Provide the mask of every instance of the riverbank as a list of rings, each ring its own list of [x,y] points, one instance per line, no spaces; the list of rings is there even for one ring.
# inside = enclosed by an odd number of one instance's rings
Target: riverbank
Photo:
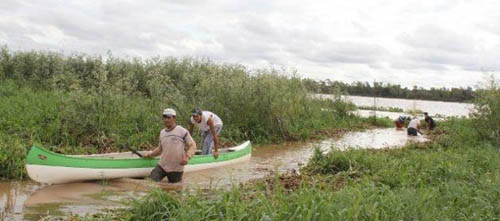
[[[130,208],[122,209],[88,218],[157,220],[173,217],[178,220],[238,219],[255,220],[337,220],[379,219],[384,220],[420,220],[439,219],[493,220],[499,218],[500,210],[497,206],[500,200],[500,192],[498,188],[500,184],[500,150],[489,142],[479,139],[479,135],[471,127],[471,120],[453,119],[441,124],[439,132],[434,133],[432,142],[410,144],[400,149],[334,151],[324,154],[317,152],[310,161],[299,173],[279,174],[227,190],[202,191],[193,193],[154,191],[146,196],[129,202]]]
[[[160,185],[161,190],[180,189],[187,191],[202,189],[210,191],[214,188],[230,189],[233,184],[243,184],[253,180],[264,178],[272,172],[285,173],[290,170],[297,170],[308,163],[314,152],[314,147],[318,146],[327,151],[333,145],[339,148],[350,146],[357,148],[398,148],[408,142],[427,141],[422,137],[407,137],[405,131],[399,131],[392,128],[376,128],[352,132],[341,130],[331,134],[328,138],[310,142],[288,142],[280,144],[264,145],[254,145],[250,161],[241,164],[184,174],[182,185],[171,186],[165,183]],[[124,205],[119,202],[130,197],[136,198],[147,193],[157,187],[157,183],[146,180],[128,179],[111,180],[53,185],[40,184],[29,180],[0,182],[0,209],[0,219],[15,219],[38,220],[47,216],[65,217],[70,214],[81,215],[98,213],[103,209],[116,208]]]
[[[137,149],[151,149],[153,144],[157,143],[157,135],[162,127],[161,118],[159,114],[162,106],[157,100],[140,97],[127,97],[116,95],[101,100],[97,95],[88,95],[82,92],[65,93],[57,91],[38,91],[23,87],[19,87],[11,83],[3,83],[0,92],[7,96],[0,97],[0,125],[5,129],[0,134],[0,180],[19,180],[28,179],[24,166],[26,155],[32,145],[36,144],[58,153],[65,154],[87,154],[129,151],[117,148],[121,144],[126,143]],[[295,120],[296,116],[283,116],[280,121],[269,122],[268,116],[261,114],[258,119],[266,124],[254,125],[257,119],[251,118],[240,119],[236,122],[226,121],[221,137],[222,143],[229,146],[245,139],[249,139],[255,144],[282,143],[288,141],[309,141],[338,136],[348,131],[353,131],[376,127],[383,127],[392,126],[392,121],[385,118],[374,119],[360,117],[349,113],[341,101],[330,102],[310,100],[303,100],[302,104],[308,106],[308,110],[296,109],[305,117]],[[186,126],[184,119],[188,119],[189,111],[179,112],[179,125]],[[334,111],[324,113],[321,109],[327,107]],[[200,139],[195,132],[195,141]],[[249,114],[241,112],[237,115]]]
[[[363,118],[352,114],[352,106],[338,96],[324,100],[312,99],[299,77],[273,70],[249,70],[239,65],[217,64],[207,60],[164,58],[143,60],[93,57],[81,55],[66,56],[56,53],[30,52],[12,53],[4,49],[0,58],[0,155],[0,179],[25,180],[24,159],[29,148],[35,143],[62,154],[85,154],[121,151],[116,147],[125,143],[137,149],[151,149],[158,141],[158,134],[162,126],[160,113],[163,108],[173,107],[178,111],[178,123],[183,126],[189,118],[191,108],[196,107],[216,112],[225,122],[221,137],[222,143],[235,143],[246,139],[256,143],[281,143],[285,141],[304,141],[337,135],[344,132],[374,127],[392,126],[392,120],[383,118]],[[438,128],[432,135],[432,141],[424,144],[411,144],[399,150],[354,150],[343,152],[316,153],[309,164],[296,173],[286,175],[276,174],[228,190],[216,189],[194,192],[165,192],[158,190],[126,203],[127,210],[120,209],[90,217],[69,217],[75,219],[139,219],[156,220],[171,217],[182,220],[227,219],[273,220],[294,219],[303,220],[328,219],[497,219],[499,195],[498,161],[500,93],[497,84],[492,83],[487,90],[479,91],[475,106],[477,110],[470,119],[450,119],[438,123]],[[432,114],[430,108],[419,108]],[[442,111],[439,107],[435,113]]]
[[[218,64],[208,60],[164,58],[142,60],[138,59],[131,60],[80,55],[67,56],[50,52],[12,52],[4,48],[0,57],[0,133],[0,180],[20,180],[28,178],[24,167],[24,160],[30,147],[35,144],[61,154],[84,154],[120,152],[119,146],[125,144],[140,150],[152,149],[158,142],[158,135],[162,127],[161,110],[170,107],[176,108],[178,124],[186,127],[192,108],[197,107],[214,112],[224,121],[224,127],[221,134],[221,143],[228,146],[250,139],[254,144],[275,143],[304,140],[319,137],[326,132],[339,129],[353,130],[382,125],[391,125],[388,121],[364,119],[350,114],[352,106],[339,99],[329,100],[319,100],[311,98],[299,77],[275,70],[249,70],[242,66],[233,64]],[[194,133],[195,140],[199,140],[198,133]]]

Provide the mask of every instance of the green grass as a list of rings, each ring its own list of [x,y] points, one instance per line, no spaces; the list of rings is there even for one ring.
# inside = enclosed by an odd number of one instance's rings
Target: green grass
[[[411,144],[401,149],[387,150],[355,150],[343,152],[332,151],[327,154],[316,153],[306,167],[302,168],[301,175],[280,175],[242,186],[236,186],[229,190],[219,190],[192,192],[166,192],[157,190],[142,198],[129,202],[131,208],[114,211],[93,218],[108,219],[141,220],[160,220],[169,218],[173,220],[495,220],[500,218],[500,163],[500,149],[490,143],[470,138],[477,138],[478,134],[470,128],[471,120],[453,119],[448,122],[440,124],[441,130],[436,132],[434,141],[423,144]]]
[[[381,111],[394,112],[403,112],[405,111],[401,108],[395,107],[376,107],[377,111]],[[358,106],[358,109],[365,110],[375,110],[375,107],[371,106]]]
[[[338,128],[364,128],[371,123],[350,114],[353,106],[339,100],[317,100],[310,97],[300,78],[273,69],[249,70],[240,65],[215,63],[209,60],[185,58],[121,59],[110,56],[105,59],[97,56],[77,55],[68,56],[50,52],[12,52],[5,48],[0,51],[0,153],[0,179],[21,179],[26,178],[23,162],[27,152],[34,143],[63,154],[84,154],[120,151],[116,146],[126,143],[138,149],[149,149],[158,143],[158,135],[162,125],[160,112],[166,107],[176,108],[178,124],[186,127],[192,108],[197,107],[217,113],[224,122],[221,138],[222,143],[228,145],[239,143],[244,140],[250,140],[254,143],[277,143],[285,141],[306,140],[317,136],[322,131]]]
[[[12,52],[5,48],[0,51],[0,166],[0,179],[25,179],[24,159],[30,146],[36,143],[61,153],[74,154],[115,151],[118,144],[128,143],[135,147],[144,148],[156,143],[161,124],[160,113],[163,108],[174,107],[178,112],[178,124],[185,125],[191,109],[196,106],[217,113],[225,123],[221,140],[229,143],[249,139],[256,143],[277,142],[288,140],[307,140],[330,129],[356,130],[374,126],[393,126],[392,120],[385,118],[361,118],[351,115],[352,106],[337,99],[325,101],[311,99],[300,78],[274,70],[248,70],[240,65],[214,63],[208,60],[187,58],[119,59],[110,55],[106,58],[81,55],[66,56],[48,52]],[[412,144],[398,150],[355,150],[344,152],[316,153],[308,165],[301,170],[301,175],[281,175],[225,190],[190,192],[164,192],[157,190],[146,196],[129,202],[130,207],[82,219],[127,220],[405,220],[498,220],[500,199],[498,99],[499,85],[493,80],[487,89],[481,92],[476,102],[478,111],[471,120],[451,118],[440,124],[433,134],[433,141],[425,144]]]
[[[138,149],[144,149],[157,143],[158,134],[162,127],[160,114],[164,105],[159,101],[141,96],[126,96],[109,94],[106,98],[81,92],[47,91],[39,91],[24,87],[19,87],[11,81],[0,83],[0,92],[6,96],[0,96],[0,127],[4,129],[0,134],[0,163],[1,179],[22,179],[26,177],[23,162],[29,148],[35,143],[60,153],[69,154],[86,154],[116,151],[119,144],[127,143]],[[230,115],[240,116],[241,119],[233,121],[222,117],[225,123],[221,138],[223,143],[235,144],[248,139],[255,143],[281,142],[287,140],[306,140],[324,130],[335,128],[347,129],[351,130],[356,128],[362,129],[373,122],[348,114],[340,102],[304,100],[303,105],[307,105],[307,111],[299,106],[297,112],[301,118],[283,116],[279,121],[270,119],[270,115],[263,115],[253,118],[245,116],[253,113],[235,110]],[[186,127],[186,122],[189,117],[189,112],[181,109],[178,113],[178,123]],[[324,107],[330,107],[335,111],[331,112],[320,111]],[[256,121],[265,122],[256,125]]]

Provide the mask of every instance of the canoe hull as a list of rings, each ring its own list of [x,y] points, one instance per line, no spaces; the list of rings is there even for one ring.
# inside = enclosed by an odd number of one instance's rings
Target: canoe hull
[[[83,181],[94,180],[113,179],[126,177],[131,178],[141,178],[149,176],[150,173],[154,167],[146,168],[111,169],[77,168],[56,166],[34,165],[26,165],[26,168],[31,179],[40,183],[55,184],[69,183]],[[184,172],[190,172],[219,167],[250,161],[251,155],[245,155],[247,156],[228,161],[215,162],[211,163],[185,166]]]
[[[33,150],[28,155],[26,167],[29,177],[33,180],[41,183],[54,184],[58,184],[92,180],[111,179],[128,177],[135,178],[147,177],[155,166],[158,159],[125,159],[126,161],[122,162],[118,159],[115,160],[107,158],[103,159],[91,159],[80,156],[68,156],[52,153],[47,151],[41,153],[37,150]],[[220,155],[216,161],[211,155],[200,156],[196,155],[184,168],[184,172],[190,172],[242,163],[250,160],[251,156],[251,143],[248,141],[238,146],[233,148],[234,152],[225,153]],[[80,164],[76,160],[85,160],[90,161],[86,167],[72,167],[71,164],[57,165],[57,162],[44,163],[39,159],[40,155],[50,158],[61,158],[60,161],[64,161],[75,160],[76,165]],[[126,166],[128,161],[130,165],[138,165],[137,168],[119,168]],[[101,168],[92,168],[92,165],[107,165],[105,166],[95,166]],[[111,165],[116,161],[116,166]],[[55,162],[58,159],[50,159]],[[90,155],[86,157],[97,156],[95,155]],[[140,163],[135,161],[146,161]]]
[[[55,184],[69,183],[74,182],[91,180],[112,179],[125,177],[136,178],[144,177],[148,175],[153,168],[139,168],[117,169],[103,169],[81,168],[77,168],[57,166],[33,165],[26,165],[26,167],[28,174],[31,179],[40,183]]]

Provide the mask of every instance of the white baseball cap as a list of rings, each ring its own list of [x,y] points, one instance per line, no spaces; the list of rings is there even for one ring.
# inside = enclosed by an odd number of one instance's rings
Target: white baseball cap
[[[171,108],[168,108],[163,110],[163,114],[162,115],[176,116],[176,112],[175,110]]]

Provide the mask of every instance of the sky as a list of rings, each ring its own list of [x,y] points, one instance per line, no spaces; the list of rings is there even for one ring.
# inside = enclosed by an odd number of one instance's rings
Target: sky
[[[298,73],[301,77],[319,80],[331,79],[349,83],[356,81],[369,82],[378,81],[410,87],[473,87],[488,74],[498,75],[500,68],[500,1],[496,0],[332,0],[325,1],[271,0],[234,1],[228,0],[144,0],[140,1],[122,0],[82,0],[78,1],[60,0],[0,0],[0,45],[5,45],[15,51],[39,50],[96,55],[106,55],[110,50],[114,56],[126,58],[140,57],[144,59],[161,56],[210,58],[213,62],[242,64],[251,69],[266,68],[277,68]]]

